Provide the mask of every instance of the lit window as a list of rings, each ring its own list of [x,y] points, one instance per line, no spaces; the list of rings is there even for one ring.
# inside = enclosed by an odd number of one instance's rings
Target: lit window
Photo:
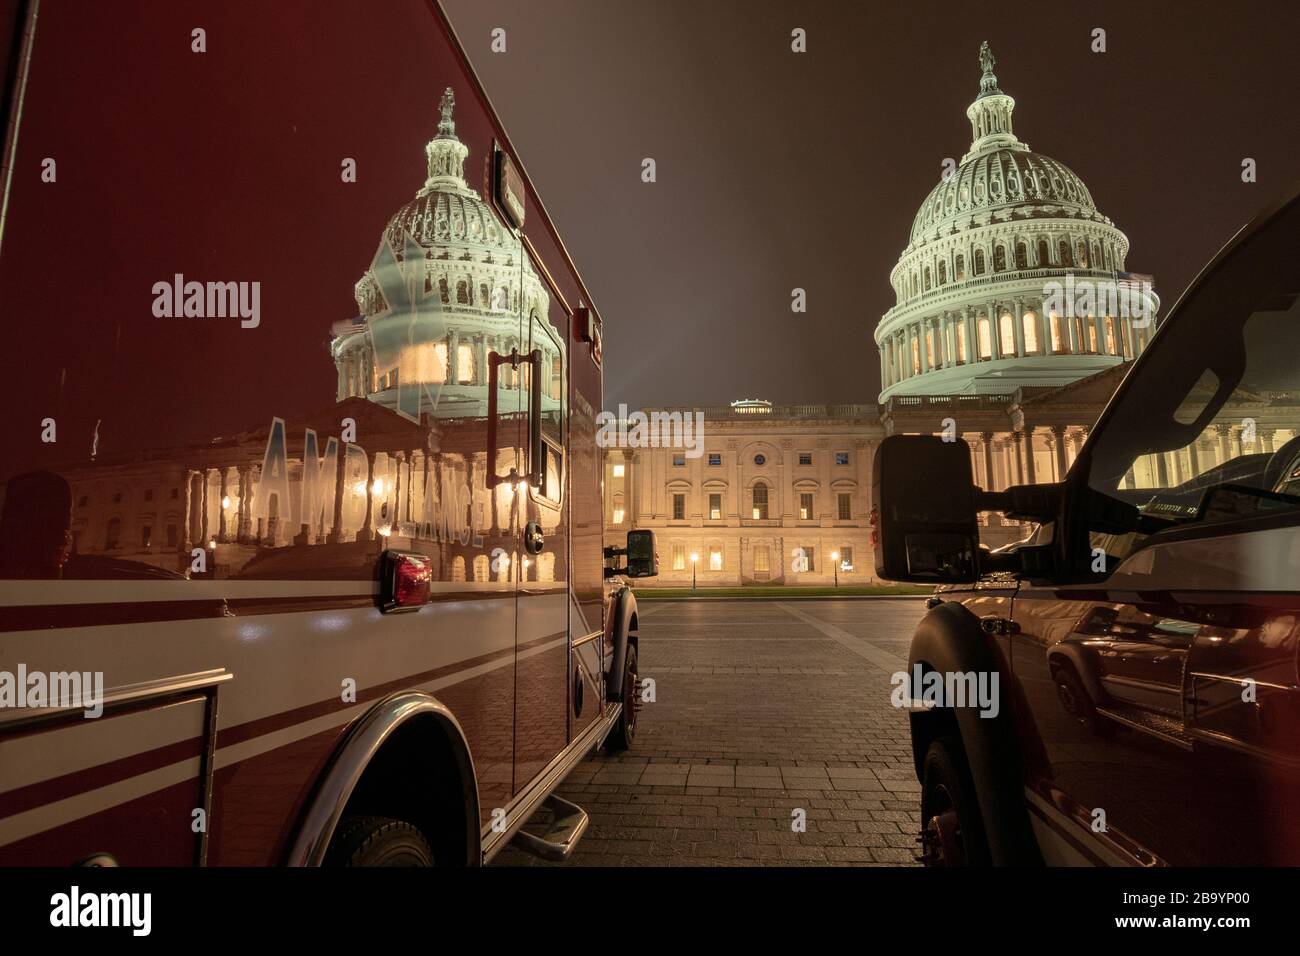
[[[722,549],[720,545],[710,545],[709,564],[710,571],[721,571],[723,567]]]
[[[1036,314],[1032,311],[1028,311],[1023,314],[1023,333],[1025,345],[1025,351],[1028,353],[1035,353],[1039,351],[1038,339],[1037,320]]]
[[[686,566],[686,558],[685,545],[681,543],[674,543],[672,547],[672,570],[685,570]]]
[[[1014,321],[1010,313],[1003,313],[1000,319],[999,324],[1000,350],[1003,356],[1015,355]]]
[[[809,493],[800,493],[800,520],[812,520],[814,515],[813,494]]]
[[[1051,339],[1052,351],[1058,353],[1066,351],[1061,317],[1053,312],[1050,317]]]
[[[765,520],[768,516],[768,489],[766,483],[759,482],[753,486],[752,495],[752,510],[753,518],[757,520]]]
[[[625,473],[625,467],[622,463],[613,465],[612,473],[613,477],[623,477]]]
[[[720,520],[722,516],[721,509],[722,495],[719,493],[711,493],[709,496],[709,516],[711,520]]]
[[[992,342],[989,319],[986,317],[981,317],[978,323],[978,340],[979,358],[984,359],[989,359],[992,355]]]
[[[474,379],[474,357],[472,345],[465,343],[459,345],[457,350],[458,380],[459,384],[471,384]]]
[[[849,572],[854,570],[853,559],[853,551],[851,546],[842,546],[840,550],[840,571]]]
[[[708,466],[721,466],[721,453],[708,453]]]
[[[686,462],[685,455],[683,454],[674,454],[672,463],[674,467],[684,467]]]
[[[615,508],[612,513],[612,522],[615,524],[619,524],[623,523],[625,516],[625,511],[621,508]]]
[[[849,464],[849,452],[835,452],[835,464],[838,466],[844,466]]]

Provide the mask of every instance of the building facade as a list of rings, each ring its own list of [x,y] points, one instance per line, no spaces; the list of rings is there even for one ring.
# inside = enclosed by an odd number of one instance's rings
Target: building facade
[[[706,432],[701,446],[688,451],[672,447],[607,448],[605,452],[605,516],[608,541],[616,541],[632,528],[655,529],[660,561],[660,577],[646,583],[656,586],[710,587],[771,584],[831,585],[869,583],[874,579],[868,539],[873,449],[884,435],[876,405],[776,406],[761,400],[740,400],[728,406],[646,410],[666,415],[702,414]]]

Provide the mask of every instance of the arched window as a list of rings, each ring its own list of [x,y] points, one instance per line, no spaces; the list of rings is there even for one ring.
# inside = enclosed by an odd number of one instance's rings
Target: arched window
[[[992,340],[989,319],[985,316],[981,316],[978,322],[978,354],[980,359],[990,359],[992,356]]]
[[[489,307],[490,303],[490,296],[487,284],[485,283],[481,283],[479,289],[480,307],[485,309]]]
[[[1047,267],[1050,263],[1050,255],[1049,246],[1046,240],[1040,239],[1037,244],[1037,267],[1042,268]]]
[[[994,250],[994,272],[1000,272],[1005,271],[1007,267],[1006,254],[1005,246],[998,244]]]
[[[986,257],[983,249],[977,249],[974,254],[974,269],[975,275],[983,275],[986,270]]]
[[[1116,332],[1116,320],[1112,317],[1105,318],[1105,332],[1106,336],[1105,347],[1106,354],[1117,355],[1121,354]]]
[[[457,283],[457,304],[468,305],[469,301],[468,285],[463,279]]]
[[[1082,268],[1087,268],[1089,262],[1087,245],[1083,240],[1079,240],[1077,247],[1077,263]]]
[[[1073,265],[1071,255],[1069,243],[1065,240],[1061,240],[1058,246],[1058,250],[1060,258],[1060,265],[1068,267]]]
[[[931,278],[931,271],[928,266],[924,268],[923,277],[923,287],[925,291],[929,291],[932,285]]]
[[[1054,353],[1062,353],[1067,351],[1067,344],[1065,340],[1063,323],[1059,315],[1052,313],[1050,317],[1051,346]]]
[[[938,281],[941,286],[947,283],[947,267],[945,261],[941,260],[938,265]]]
[[[966,326],[964,321],[958,321],[955,327],[956,356],[957,362],[963,364],[968,362],[966,338]]]
[[[768,487],[765,482],[761,481],[755,483],[752,489],[752,515],[755,520],[766,520],[768,516]]]
[[[611,517],[614,524],[619,524],[623,523],[625,517],[624,498],[622,492],[613,494],[612,513]]]
[[[911,355],[912,375],[918,375],[921,371],[920,348],[920,339],[914,335],[911,339]]]
[[[453,559],[452,566],[452,581],[459,582],[464,582],[466,579],[466,563],[464,557],[458,555]]]
[[[1028,269],[1028,251],[1025,242],[1017,242],[1016,249],[1016,269]]]
[[[107,523],[105,542],[105,550],[113,550],[119,547],[120,540],[121,521],[119,517],[111,517]]]
[[[965,279],[965,264],[964,255],[958,254],[955,259],[954,277],[958,281]]]
[[[448,282],[445,277],[440,277],[438,283],[439,291],[441,302],[445,304],[450,303]]]
[[[1026,311],[1023,315],[1023,336],[1026,354],[1039,352],[1037,317],[1033,311]]]
[[[473,345],[469,343],[459,343],[457,351],[457,375],[459,384],[473,384],[475,375],[475,361]]]
[[[1003,356],[1015,355],[1014,320],[1010,312],[1003,312],[999,319],[999,331],[1000,349]]]
[[[489,582],[490,562],[487,555],[479,555],[474,558],[473,566],[474,582]]]
[[[935,334],[933,329],[927,327],[925,331],[925,342],[927,363],[927,367],[932,370],[937,367],[935,344]]]

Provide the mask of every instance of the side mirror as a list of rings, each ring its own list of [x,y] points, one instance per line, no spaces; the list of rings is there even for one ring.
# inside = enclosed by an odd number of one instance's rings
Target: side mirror
[[[875,455],[873,469],[873,499],[871,536],[877,576],[890,580],[926,583],[967,583],[977,580],[979,540],[970,450],[964,440],[946,441],[936,436],[896,435],[884,439]]]
[[[654,531],[640,529],[628,531],[626,552],[627,560],[626,574],[630,577],[650,577],[657,576],[657,557]]]

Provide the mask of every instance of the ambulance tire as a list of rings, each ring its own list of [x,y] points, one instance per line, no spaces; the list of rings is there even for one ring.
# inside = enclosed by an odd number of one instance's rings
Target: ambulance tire
[[[433,853],[423,833],[412,824],[391,818],[368,816],[356,816],[341,821],[335,833],[325,859],[325,866],[352,867],[431,867],[435,865]]]
[[[630,749],[635,739],[639,698],[639,679],[637,669],[637,650],[635,645],[629,643],[626,655],[623,679],[622,711],[618,722],[606,739],[605,748],[611,752],[621,752]]]

